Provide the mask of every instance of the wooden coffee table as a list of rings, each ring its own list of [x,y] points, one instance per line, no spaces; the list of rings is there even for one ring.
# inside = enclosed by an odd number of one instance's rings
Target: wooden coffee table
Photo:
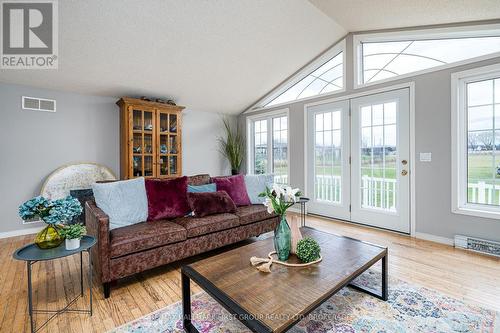
[[[191,321],[191,305],[190,280],[192,280],[210,295],[236,318],[254,332],[283,332],[288,330],[304,317],[344,287],[348,285],[383,300],[387,300],[388,293],[387,278],[387,248],[350,238],[327,233],[306,227],[301,229],[304,236],[311,236],[319,242],[323,259],[321,263],[305,268],[295,268],[272,264],[272,273],[263,273],[252,267],[249,261],[251,256],[264,257],[273,249],[273,238],[268,238],[182,267],[181,272],[182,279],[183,319],[185,332],[198,332]],[[380,292],[352,284],[353,280],[381,259],[382,261],[382,284]]]

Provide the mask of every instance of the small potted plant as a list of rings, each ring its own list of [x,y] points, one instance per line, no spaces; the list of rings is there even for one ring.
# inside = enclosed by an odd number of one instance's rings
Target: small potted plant
[[[61,235],[66,238],[65,239],[65,244],[66,250],[74,250],[79,248],[80,246],[80,241],[82,237],[82,236],[86,234],[86,227],[81,224],[72,224],[70,225],[65,225],[61,230]]]

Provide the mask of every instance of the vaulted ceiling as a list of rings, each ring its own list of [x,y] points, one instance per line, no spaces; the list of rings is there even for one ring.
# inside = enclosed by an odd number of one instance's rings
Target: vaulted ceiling
[[[496,19],[500,18],[500,0],[495,0],[308,0],[349,32],[419,26]]]
[[[55,70],[0,70],[0,82],[14,83],[95,95],[118,96],[142,96],[169,97],[193,110],[238,114],[338,40],[349,31],[426,24],[442,23],[500,17],[498,0],[453,1],[437,0],[432,1],[370,0],[206,0],[142,0],[66,0],[59,2],[59,68]]]

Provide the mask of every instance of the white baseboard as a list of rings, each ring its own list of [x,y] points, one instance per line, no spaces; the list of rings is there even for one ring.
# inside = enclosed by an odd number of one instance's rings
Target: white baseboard
[[[425,233],[417,232],[415,232],[415,238],[431,241],[447,245],[449,245],[453,246],[454,244],[454,240],[449,238],[443,237]]]
[[[0,239],[3,238],[13,237],[18,236],[31,234],[35,234],[42,230],[45,226],[43,225],[41,226],[35,227],[10,231],[4,232],[0,232]]]

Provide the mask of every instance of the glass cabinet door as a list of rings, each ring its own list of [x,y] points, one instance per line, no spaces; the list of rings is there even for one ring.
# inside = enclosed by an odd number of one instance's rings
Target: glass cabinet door
[[[157,172],[160,177],[164,177],[179,176],[179,159],[178,155],[179,153],[178,124],[178,117],[176,113],[166,112],[168,111],[157,110],[157,121],[159,125],[159,130],[158,132],[159,138],[158,161]]]
[[[132,164],[131,168],[133,177],[142,177],[140,176],[150,177],[154,177],[155,155],[154,133],[155,129],[155,114],[153,110],[144,109],[139,107],[130,107],[132,114],[132,143],[131,148],[132,160]]]

